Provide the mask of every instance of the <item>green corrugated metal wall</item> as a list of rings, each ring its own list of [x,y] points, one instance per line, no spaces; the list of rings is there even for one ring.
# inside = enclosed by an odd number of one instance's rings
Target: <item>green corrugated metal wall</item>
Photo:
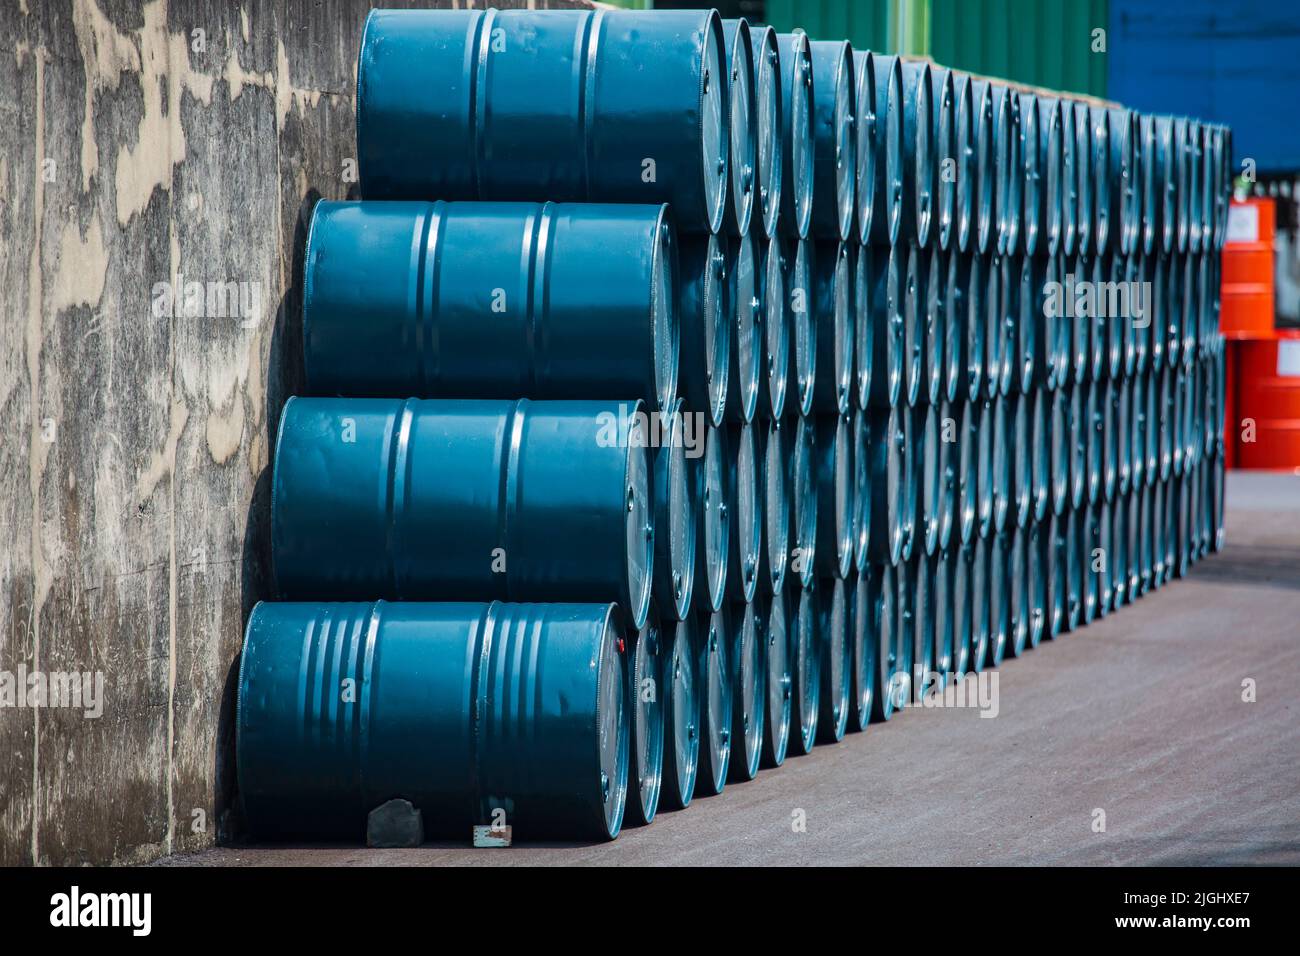
[[[783,33],[799,26],[816,39],[847,38],[857,47],[925,55],[944,65],[1039,86],[1105,97],[1106,91],[1106,53],[1092,53],[1092,29],[1107,27],[1109,0],[766,0],[766,20]]]
[[[780,32],[787,33],[799,27],[815,39],[848,39],[855,48],[878,50],[892,50],[894,45],[891,39],[890,7],[898,0],[766,0],[766,20]]]
[[[945,65],[1040,86],[1101,96],[1106,96],[1107,53],[1092,53],[1094,28],[1107,28],[1108,0],[930,0],[930,53],[934,60]]]

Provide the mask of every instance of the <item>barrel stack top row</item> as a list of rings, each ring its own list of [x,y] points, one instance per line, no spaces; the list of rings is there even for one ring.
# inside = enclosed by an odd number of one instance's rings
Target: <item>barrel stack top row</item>
[[[854,50],[847,41],[818,41],[720,18],[716,11],[371,11],[364,31],[358,67],[357,134],[362,193],[368,199],[516,200],[669,204],[680,232],[746,235],[754,222],[762,235],[887,244],[903,241],[979,252],[1096,254],[1115,247],[1152,253],[1219,248],[1223,243],[1232,149],[1228,127],[1183,117],[1144,114],[1119,105],[1033,91],[918,60]]]

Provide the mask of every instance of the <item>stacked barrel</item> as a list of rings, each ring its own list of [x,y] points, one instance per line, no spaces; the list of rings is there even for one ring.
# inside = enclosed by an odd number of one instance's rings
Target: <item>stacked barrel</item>
[[[306,395],[289,400],[281,419],[274,463],[272,551],[280,601],[257,605],[248,625],[240,679],[238,774],[248,823],[261,836],[359,835],[369,811],[395,797],[411,801],[435,835],[510,824],[520,836],[605,837],[693,800],[882,719],[933,689],[1119,607],[1217,546],[1222,510],[1221,359],[1215,278],[1226,203],[1227,130],[1025,91],[921,63],[721,20],[716,12],[372,11],[358,67],[357,134],[363,201],[317,204],[302,276]],[[1152,283],[1151,325],[1057,313],[1048,291],[1065,277]]]

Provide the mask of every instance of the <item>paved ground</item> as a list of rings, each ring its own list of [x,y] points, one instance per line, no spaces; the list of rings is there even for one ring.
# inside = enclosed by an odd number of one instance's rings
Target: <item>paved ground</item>
[[[1230,477],[1227,548],[1196,566],[1190,580],[1174,582],[1130,608],[1002,666],[999,717],[981,720],[975,710],[910,710],[891,722],[815,752],[680,812],[662,815],[648,828],[628,830],[613,844],[516,847],[511,850],[472,850],[460,845],[393,851],[330,847],[238,847],[167,859],[164,864],[235,865],[672,864],[1300,864],[1300,477],[1237,474]],[[1242,702],[1242,681],[1257,681],[1257,702]],[[791,820],[798,809],[806,813],[807,832],[794,833]],[[1092,832],[1095,809],[1105,810],[1105,833]]]

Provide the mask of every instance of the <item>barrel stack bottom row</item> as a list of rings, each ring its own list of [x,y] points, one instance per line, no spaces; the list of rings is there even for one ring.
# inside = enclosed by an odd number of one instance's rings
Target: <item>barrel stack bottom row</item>
[[[257,604],[248,620],[238,682],[237,777],[246,822],[257,837],[363,839],[369,812],[395,798],[413,803],[429,836],[469,839],[475,827],[508,825],[517,839],[604,839],[831,742],[1118,609],[1180,575],[1222,543],[1224,385],[1217,291],[1231,151],[1227,128],[1024,91],[938,67],[721,19],[715,11],[371,11],[362,37],[357,80],[357,150],[364,201],[317,203],[303,253],[304,393],[287,401],[278,424],[272,484],[272,556],[278,599]],[[1146,290],[1139,311],[1076,306],[1074,289]]]

